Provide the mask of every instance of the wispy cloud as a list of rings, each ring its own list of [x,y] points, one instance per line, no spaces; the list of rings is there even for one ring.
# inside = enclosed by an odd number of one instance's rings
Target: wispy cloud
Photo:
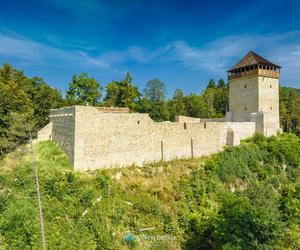
[[[85,51],[77,50],[71,51],[53,47],[45,44],[30,40],[25,37],[12,33],[0,33],[0,56],[4,57],[8,59],[16,59],[20,61],[24,62],[28,64],[36,64],[48,66],[55,65],[62,65],[66,67],[71,65],[76,67],[77,66],[88,66],[90,67],[97,66],[101,68],[106,69],[111,66],[100,58],[94,58],[88,55]]]
[[[101,70],[105,70],[118,71],[118,69],[126,68],[127,62],[133,62],[142,64],[146,64],[150,63],[160,65],[176,62],[182,64],[182,66],[190,70],[203,71],[208,71],[212,73],[219,74],[223,73],[247,52],[251,49],[259,53],[278,64],[283,65],[284,73],[286,78],[294,81],[299,80],[300,64],[300,31],[297,31],[284,34],[278,34],[258,35],[244,34],[237,36],[227,36],[211,42],[202,46],[192,46],[185,41],[174,41],[152,50],[139,46],[132,46],[124,50],[112,50],[103,52],[99,54],[92,54],[94,47],[87,45],[87,47],[82,46],[81,49],[74,49],[74,46],[69,50],[37,42],[16,34],[4,32],[0,33],[0,57],[11,58],[31,64],[36,64],[48,66],[59,65],[62,67],[92,67]]]
[[[187,67],[190,69],[199,70],[207,70],[216,72],[220,72],[227,69],[246,53],[250,50],[257,51],[266,57],[283,66],[287,70],[295,67],[299,67],[300,61],[300,55],[299,51],[300,47],[300,32],[292,32],[284,34],[255,35],[245,34],[238,36],[227,36],[207,44],[199,48],[191,46],[184,41],[176,41],[167,46],[169,47],[168,53],[172,55],[171,59],[180,61]]]

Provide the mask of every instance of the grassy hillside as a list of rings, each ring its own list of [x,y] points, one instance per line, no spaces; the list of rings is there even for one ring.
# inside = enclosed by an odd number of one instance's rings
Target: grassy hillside
[[[229,147],[223,152],[203,159],[178,160],[169,162],[150,164],[142,168],[136,167],[81,173],[73,172],[70,164],[61,150],[52,141],[41,142],[35,145],[35,151],[38,160],[47,245],[48,249],[297,249],[300,245],[300,142],[299,138],[290,134],[284,134],[278,137],[266,138],[256,136],[237,147]],[[0,249],[41,249],[37,204],[32,163],[29,148],[24,146],[9,155],[0,162]]]

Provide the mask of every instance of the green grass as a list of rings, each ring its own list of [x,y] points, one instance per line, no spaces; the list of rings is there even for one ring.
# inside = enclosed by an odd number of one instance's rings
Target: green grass
[[[266,138],[257,136],[244,142],[241,146],[228,148],[223,152],[204,158],[155,163],[144,166],[79,173],[74,172],[64,153],[51,141],[40,142],[33,145],[38,163],[47,244],[49,249],[297,249],[300,236],[299,224],[300,218],[300,145],[299,138],[289,134],[285,134],[278,137]],[[0,249],[40,249],[41,245],[36,195],[32,161],[29,146],[23,146],[0,161]],[[167,240],[161,240],[160,236],[167,236]],[[149,237],[142,241],[143,236]]]

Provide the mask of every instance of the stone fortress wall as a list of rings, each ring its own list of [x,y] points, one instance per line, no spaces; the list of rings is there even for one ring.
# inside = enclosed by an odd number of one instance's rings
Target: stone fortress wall
[[[58,144],[65,152],[68,157],[68,158],[74,165],[75,153],[75,106],[70,106],[72,107],[68,107],[60,109],[52,110],[50,114],[50,123],[52,123],[52,127],[51,136],[50,134],[52,140]],[[38,142],[40,137],[39,132],[38,134]]]
[[[187,117],[179,117],[177,122],[155,122],[146,114],[103,111],[91,106],[73,106],[64,108],[52,110],[50,116],[52,127],[48,137],[42,133],[44,139],[51,137],[66,153],[68,157],[73,164],[75,170],[84,170],[101,168],[129,166],[134,164],[139,165],[150,162],[183,158],[197,157],[217,152],[223,149],[224,145],[235,145],[239,144],[240,140],[249,137],[255,133],[256,126],[255,122],[231,122],[211,121],[205,122],[200,119]]]

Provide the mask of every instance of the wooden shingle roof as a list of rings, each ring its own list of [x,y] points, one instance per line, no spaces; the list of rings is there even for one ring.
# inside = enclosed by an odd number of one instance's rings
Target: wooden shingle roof
[[[236,64],[228,71],[231,71],[239,68],[243,68],[244,67],[258,64],[272,66],[272,67],[281,68],[281,67],[269,61],[261,56],[257,54],[252,51],[249,51],[246,56],[245,56]]]

